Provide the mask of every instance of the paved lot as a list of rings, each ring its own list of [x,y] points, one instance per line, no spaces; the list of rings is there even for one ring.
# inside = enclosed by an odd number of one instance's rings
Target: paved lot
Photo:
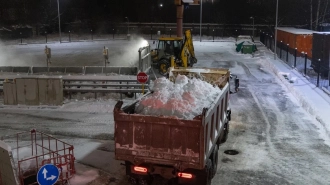
[[[330,182],[329,174],[330,170],[330,148],[324,141],[317,126],[319,123],[300,107],[297,101],[273,74],[263,67],[265,56],[269,54],[265,48],[258,46],[259,51],[255,56],[238,54],[234,50],[234,42],[195,42],[195,50],[198,62],[196,66],[207,67],[218,67],[229,68],[233,74],[238,76],[240,80],[240,89],[238,93],[231,94],[230,104],[232,109],[232,118],[229,137],[228,141],[220,147],[218,171],[212,182],[213,185],[220,184],[255,184],[259,185],[270,184],[317,184],[324,185]],[[118,96],[112,96],[111,99],[68,101],[62,107],[52,108],[35,108],[27,107],[18,109],[4,106],[0,109],[0,136],[34,128],[57,136],[74,145],[78,163],[88,165],[79,167],[79,174],[72,184],[87,184],[87,180],[79,181],[89,173],[89,181],[94,180],[91,184],[111,184],[124,185],[128,184],[124,175],[124,166],[113,159],[113,124],[112,110]],[[64,52],[60,57],[74,64],[79,61],[71,61],[76,55],[83,59],[86,54],[81,55],[82,51],[77,48],[65,49],[58,49],[69,53],[66,59]],[[238,155],[228,155],[223,152],[230,149],[238,151]],[[99,49],[94,49],[89,55],[95,57],[99,54]],[[94,62],[89,63],[89,59],[84,59],[81,63],[94,65]],[[113,48],[127,47],[124,44],[115,44]],[[92,42],[87,48],[98,48],[102,43],[95,47]],[[35,53],[37,58],[42,56],[43,52]],[[71,54],[77,49],[77,54]],[[127,104],[133,100],[126,100]],[[62,62],[58,64],[68,65]],[[158,180],[153,184],[159,184]],[[134,50],[132,53],[137,54]]]

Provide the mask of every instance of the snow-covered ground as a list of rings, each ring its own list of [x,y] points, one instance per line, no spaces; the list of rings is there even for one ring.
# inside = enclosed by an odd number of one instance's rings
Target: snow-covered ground
[[[314,87],[298,73],[286,66],[283,62],[273,59],[273,54],[262,45],[257,45],[258,50],[254,56],[236,53],[234,39],[229,39],[225,42],[219,42],[220,38],[214,42],[210,41],[199,42],[195,40],[194,45],[198,62],[196,66],[205,67],[230,68],[232,75],[237,75],[240,80],[240,90],[236,93],[230,95],[230,105],[232,109],[232,118],[229,137],[228,141],[220,147],[218,171],[211,184],[321,184],[329,184],[330,180],[329,174],[330,170],[329,123],[328,113],[330,109],[329,97],[320,90]],[[56,136],[75,146],[75,153],[78,163],[78,172],[71,184],[95,184],[114,184],[123,185],[127,184],[124,169],[114,158],[112,137],[114,132],[114,127],[112,111],[115,104],[119,99],[119,95],[109,95],[96,100],[91,96],[79,96],[71,100],[66,100],[64,105],[60,107],[25,107],[1,106],[0,113],[0,136],[28,130],[34,128]],[[114,51],[125,51],[129,42],[124,40],[80,43],[53,46],[58,52],[57,57],[62,60],[56,59],[59,65],[101,65],[102,61],[101,49],[104,44]],[[21,51],[20,59],[14,62],[18,65],[42,65],[44,61],[43,49],[44,45],[4,46],[6,53]],[[281,74],[288,73],[297,80],[294,84],[289,83]],[[239,155],[227,155],[223,152],[228,149],[237,150]],[[113,57],[125,57],[125,52],[114,54]],[[131,103],[134,99],[124,99],[125,104]],[[7,55],[5,62],[16,57]],[[136,51],[131,52],[137,55]]]

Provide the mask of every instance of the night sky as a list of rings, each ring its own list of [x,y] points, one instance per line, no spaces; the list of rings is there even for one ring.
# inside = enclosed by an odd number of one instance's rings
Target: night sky
[[[173,0],[59,0],[60,5],[61,19],[62,23],[67,23],[79,21],[86,22],[125,22],[127,16],[130,22],[156,22],[176,23],[176,7]],[[203,22],[213,23],[236,24],[251,24],[251,16],[255,17],[255,24],[273,24],[275,20],[276,0],[203,0]],[[57,0],[0,0],[0,25],[17,24],[52,24],[57,21]],[[279,0],[279,25],[303,25],[310,26],[311,18],[311,1],[313,6],[312,19],[314,24],[316,24],[317,11],[319,6],[319,23],[329,21],[329,0]],[[199,23],[200,11],[200,6],[189,6],[185,8],[184,19],[184,23]],[[326,12],[326,16],[322,15]]]

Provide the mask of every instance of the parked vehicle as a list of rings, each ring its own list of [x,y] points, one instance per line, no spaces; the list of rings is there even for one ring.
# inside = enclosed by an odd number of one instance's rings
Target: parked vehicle
[[[177,68],[171,67],[169,71],[169,78],[172,82],[178,74],[182,75],[199,77],[215,86],[219,87],[221,91],[213,103],[203,109],[200,115],[191,120],[163,116],[143,115],[135,113],[135,106],[140,100],[122,108],[123,102],[118,101],[114,109],[115,133],[115,159],[125,161],[126,173],[129,177],[132,184],[151,184],[152,180],[155,175],[159,175],[168,180],[180,184],[210,185],[212,179],[216,174],[218,162],[218,150],[221,144],[227,140],[229,129],[229,122],[231,118],[231,110],[229,107],[229,85],[230,73],[228,69],[196,68]],[[143,96],[151,96],[151,92]]]

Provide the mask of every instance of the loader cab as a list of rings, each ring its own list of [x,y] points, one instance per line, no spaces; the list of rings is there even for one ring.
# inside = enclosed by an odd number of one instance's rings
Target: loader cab
[[[175,55],[173,56],[178,57],[180,53],[182,46],[182,39],[178,38],[160,38],[158,41],[158,43],[156,45],[157,54],[159,59],[162,58],[164,58],[164,56],[170,56]]]

